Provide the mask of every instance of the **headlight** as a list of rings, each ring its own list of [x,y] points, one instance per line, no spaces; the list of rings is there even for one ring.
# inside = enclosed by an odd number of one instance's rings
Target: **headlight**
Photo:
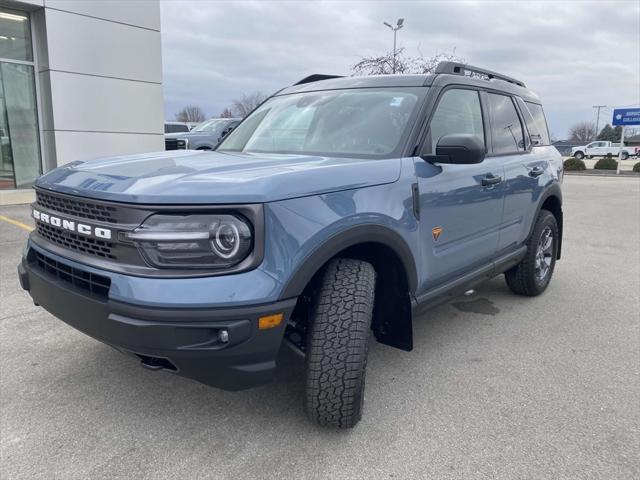
[[[144,257],[151,265],[162,268],[226,268],[237,264],[247,257],[252,249],[252,233],[250,225],[242,217],[226,214],[205,215],[207,214],[187,215],[158,214],[150,216],[138,229],[124,235],[125,240],[131,241],[138,247]]]

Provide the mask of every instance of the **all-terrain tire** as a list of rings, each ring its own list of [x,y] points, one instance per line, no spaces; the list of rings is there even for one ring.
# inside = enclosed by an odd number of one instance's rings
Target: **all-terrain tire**
[[[559,231],[557,222],[554,215],[550,212],[546,210],[541,210],[537,218],[535,226],[531,234],[526,243],[527,251],[526,255],[520,263],[505,273],[506,282],[511,291],[518,294],[528,296],[535,296],[539,295],[545,291],[551,279],[556,261],[559,242]],[[547,231],[551,231],[552,241],[551,247],[548,252],[550,261],[546,275],[542,278],[538,278],[536,266],[537,255],[539,254],[539,247]]]
[[[361,418],[364,396],[365,376],[374,300],[376,273],[371,264],[359,260],[340,258],[330,262],[325,272],[316,302],[314,318],[312,318],[306,344],[306,377],[305,410],[311,420],[321,425],[348,428],[354,427]]]

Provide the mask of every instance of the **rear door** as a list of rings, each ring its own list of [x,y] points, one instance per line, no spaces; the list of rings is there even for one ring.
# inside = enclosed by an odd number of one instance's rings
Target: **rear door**
[[[551,176],[549,157],[552,147],[548,147],[549,138],[541,107],[537,105],[528,106],[519,98],[496,93],[486,93],[490,111],[493,146],[492,154],[501,161],[505,171],[505,200],[498,245],[498,254],[506,253],[522,245],[528,235],[535,214],[537,202],[544,189],[544,184]],[[538,122],[529,109],[534,109]]]
[[[590,145],[592,146],[587,149],[587,155],[598,156],[603,156],[607,154],[606,142],[595,142]]]
[[[489,158],[478,164],[458,165],[426,162],[418,157],[415,166],[420,195],[420,233],[422,241],[424,264],[427,279],[421,287],[423,291],[490,262],[497,250],[499,226],[501,222],[504,190],[502,180],[504,173],[501,159]],[[472,134],[478,136],[486,146],[488,142],[488,119],[483,111],[479,90],[455,86],[447,89],[441,93],[430,121],[422,149],[422,154],[433,155],[440,137],[451,134]]]

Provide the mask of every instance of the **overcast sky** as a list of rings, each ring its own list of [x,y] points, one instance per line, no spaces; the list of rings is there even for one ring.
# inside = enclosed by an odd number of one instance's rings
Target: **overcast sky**
[[[565,1],[534,2],[398,1],[321,2],[303,1],[188,1],[166,0],[161,3],[164,86],[166,119],[172,119],[180,108],[188,104],[200,105],[208,116],[217,116],[234,98],[257,91],[271,93],[312,73],[350,74],[350,67],[363,56],[376,55],[392,50],[393,34],[382,22],[394,23],[400,17],[405,18],[405,27],[398,32],[398,44],[406,49],[407,54],[430,57],[438,53],[453,51],[469,63],[498,71],[522,80],[542,98],[547,114],[550,130],[557,138],[563,138],[571,124],[583,120],[596,120],[593,105],[640,106],[640,0],[618,2],[602,0],[597,2]],[[600,125],[611,121],[611,110],[603,110]]]

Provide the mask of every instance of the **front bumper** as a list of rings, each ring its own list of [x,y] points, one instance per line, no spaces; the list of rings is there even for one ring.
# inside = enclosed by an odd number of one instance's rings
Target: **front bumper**
[[[269,382],[274,378],[276,371],[276,359],[282,340],[287,321],[295,305],[296,298],[261,305],[225,308],[161,308],[124,303],[105,296],[101,298],[79,288],[63,276],[52,273],[33,260],[34,251],[30,250],[18,267],[20,283],[30,294],[34,302],[76,329],[125,353],[139,357],[145,366],[152,368],[165,368],[177,374],[209,385],[228,390],[239,390]],[[282,312],[285,316],[279,327],[264,330],[258,330],[258,317]],[[220,335],[224,329],[228,334]],[[228,335],[227,341],[222,341]]]

